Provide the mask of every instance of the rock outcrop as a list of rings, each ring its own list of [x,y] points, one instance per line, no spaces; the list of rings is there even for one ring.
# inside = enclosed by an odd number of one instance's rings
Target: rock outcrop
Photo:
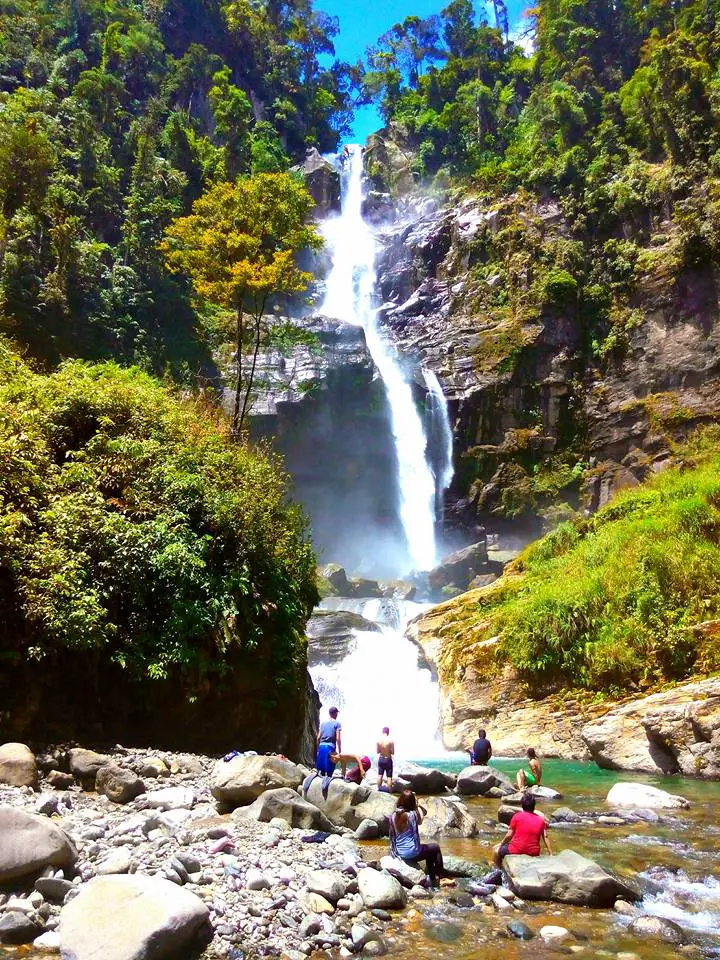
[[[309,641],[308,654],[309,667],[320,663],[331,664],[340,662],[352,649],[355,631],[378,632],[380,628],[377,623],[371,621],[356,613],[340,610],[330,610],[316,609],[308,622],[306,630]]]
[[[633,901],[639,899],[640,891],[631,883],[609,874],[594,862],[571,850],[564,850],[554,857],[507,856],[503,862],[512,890],[523,899],[546,900],[591,907],[610,907],[618,899]]]
[[[341,193],[339,172],[330,162],[322,157],[315,147],[308,150],[305,160],[297,169],[303,174],[307,188],[315,201],[315,215],[319,218],[323,218],[332,213],[340,210],[340,197]]]
[[[580,732],[591,756],[599,766],[610,769],[637,770],[652,773],[674,774],[711,779],[720,779],[720,677],[683,685],[625,704],[610,711],[595,723],[586,725]]]

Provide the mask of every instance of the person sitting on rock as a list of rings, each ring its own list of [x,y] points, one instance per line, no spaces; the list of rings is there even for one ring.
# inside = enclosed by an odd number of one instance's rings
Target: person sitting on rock
[[[329,719],[320,724],[316,740],[317,745],[316,766],[318,773],[324,776],[332,776],[335,768],[335,763],[332,759],[332,754],[339,754],[341,750],[341,723],[337,720],[338,712],[338,707],[331,707],[329,711]]]
[[[472,748],[469,752],[471,765],[479,765],[486,766],[489,762],[492,756],[492,746],[486,735],[486,730],[481,728],[478,732],[478,738],[474,742]]]
[[[389,820],[389,830],[391,850],[394,857],[413,864],[419,861],[425,861],[430,883],[436,885],[445,873],[441,849],[437,843],[422,843],[419,834],[419,827],[423,819],[423,810],[418,805],[415,793],[409,789],[404,789],[398,798],[396,808]]]
[[[500,867],[505,856],[509,855],[517,855],[540,856],[542,839],[549,854],[553,854],[549,840],[548,833],[549,823],[543,815],[535,813],[536,798],[531,794],[526,792],[521,799],[521,810],[514,814],[510,822],[507,833],[501,842],[494,850],[494,861],[496,866]]]
[[[541,781],[542,773],[541,763],[538,759],[534,748],[528,748],[527,755],[529,762],[527,770],[523,768],[518,771],[516,779],[518,790],[523,791],[532,786],[539,785]]]
[[[356,755],[346,754],[333,754],[331,758],[334,763],[340,763],[343,772],[344,780],[347,782],[359,784],[363,781],[365,775],[371,766],[371,762],[368,756],[361,757]],[[347,765],[351,765],[349,771],[345,773]]]
[[[393,767],[394,744],[389,735],[390,732],[389,727],[383,727],[382,736],[377,742],[378,766],[378,789],[382,790],[385,776],[387,776],[387,789],[392,793]]]

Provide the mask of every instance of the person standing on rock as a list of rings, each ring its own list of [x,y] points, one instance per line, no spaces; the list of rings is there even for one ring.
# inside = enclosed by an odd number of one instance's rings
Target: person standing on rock
[[[378,790],[383,788],[384,779],[387,775],[387,789],[392,792],[394,743],[389,737],[390,732],[389,727],[383,727],[382,736],[377,742],[378,766]]]
[[[528,748],[527,755],[529,761],[528,765],[529,769],[522,768],[518,771],[516,779],[518,790],[522,791],[529,787],[541,784],[542,770],[541,764],[537,757],[536,752],[533,748]]]
[[[418,806],[416,795],[411,789],[404,789],[398,798],[396,808],[389,820],[389,831],[391,847],[393,856],[404,861],[414,863],[424,860],[426,865],[431,884],[436,885],[445,873],[441,849],[437,843],[422,843],[419,834],[419,827],[423,819],[423,809]]]
[[[329,719],[320,724],[316,740],[317,747],[316,758],[316,770],[322,775],[331,777],[335,769],[335,762],[332,756],[341,752],[341,724],[338,720],[338,708],[333,706],[329,710]]]
[[[547,832],[549,825],[544,816],[535,813],[536,798],[531,794],[525,792],[521,801],[521,810],[514,814],[511,820],[506,834],[501,843],[494,851],[494,861],[496,866],[501,867],[504,856],[513,855],[540,856],[541,846],[541,840],[545,845],[549,855],[553,855]]]
[[[471,765],[476,765],[487,766],[492,756],[492,746],[486,735],[486,730],[481,728],[478,732],[478,738],[474,742],[472,748],[469,752],[470,756]]]

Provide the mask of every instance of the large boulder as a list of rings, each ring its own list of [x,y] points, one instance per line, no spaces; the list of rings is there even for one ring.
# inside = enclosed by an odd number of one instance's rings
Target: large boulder
[[[326,664],[338,663],[346,657],[355,641],[355,631],[380,632],[379,625],[354,612],[339,610],[326,610],[316,609],[307,624],[306,631],[309,640],[308,653],[308,666],[315,666],[321,663]]]
[[[398,879],[403,885],[410,888],[423,882],[426,876],[425,872],[398,858],[389,855],[382,857],[380,863],[381,869]]]
[[[94,789],[97,774],[100,768],[110,763],[111,757],[83,748],[74,748],[69,751],[69,763],[70,771],[77,780],[87,789]]]
[[[641,897],[640,891],[629,882],[607,872],[596,863],[571,850],[564,850],[556,856],[542,856],[508,855],[503,862],[503,867],[507,874],[510,887],[519,896],[524,899],[553,901],[591,907],[611,907],[617,898],[634,902]]]
[[[609,805],[616,807],[646,808],[655,809],[686,809],[690,807],[690,802],[682,796],[674,795],[647,784],[632,782],[621,782],[615,784],[608,793],[606,801]]]
[[[472,765],[464,768],[457,777],[456,792],[462,796],[485,796],[494,788],[504,795],[509,795],[515,792],[515,787],[507,776],[494,768],[478,765]]]
[[[113,876],[97,877],[81,887],[80,893],[62,909],[59,928],[62,957],[68,960],[154,960],[174,956],[188,956],[210,938],[209,912],[207,906],[194,894],[165,879],[136,874],[129,876]]]
[[[61,829],[47,818],[30,814],[16,808],[5,806],[0,808],[0,885],[20,877],[29,877],[38,873],[48,866],[71,870],[77,860],[77,851],[70,837]]]
[[[360,895],[366,908],[370,910],[375,909],[399,909],[405,906],[407,900],[405,892],[399,881],[388,873],[378,871],[371,868],[361,869],[358,875],[358,886]]]
[[[386,793],[373,790],[367,786],[348,783],[338,777],[333,778],[323,786],[323,778],[317,776],[308,779],[303,786],[303,798],[321,810],[336,826],[344,826],[354,830],[366,819],[372,820],[378,824],[380,835],[387,835],[389,817],[395,809],[396,803],[393,797]]]
[[[35,787],[37,783],[37,766],[35,757],[31,750],[24,744],[11,742],[0,745],[0,784],[5,784],[17,787]]]
[[[406,761],[398,765],[396,769],[396,778],[394,782],[395,792],[406,786],[418,793],[426,795],[442,794],[455,788],[456,776],[442,771]]]
[[[327,581],[332,589],[334,595],[347,596],[349,591],[349,583],[346,572],[344,567],[336,563],[328,563],[319,570],[320,577]]]
[[[336,870],[325,869],[311,870],[306,876],[306,886],[309,891],[320,895],[333,905],[337,904],[338,900],[344,897],[349,883],[349,878]]]
[[[324,159],[315,147],[311,147],[307,152],[305,160],[299,168],[304,177],[307,188],[315,201],[316,207],[316,212],[319,217],[324,217],[333,212],[339,212],[341,207],[340,200],[340,178],[338,170],[328,160]]]
[[[132,771],[114,764],[108,764],[98,770],[96,777],[96,791],[115,803],[124,804],[128,803],[144,792],[145,788],[143,781]]]
[[[321,810],[299,796],[295,790],[285,787],[263,792],[250,806],[238,808],[235,815],[247,819],[251,819],[261,822],[268,822],[274,818],[281,818],[293,827],[319,830],[331,833],[337,832],[337,828]]]
[[[630,932],[636,936],[645,939],[651,939],[673,944],[680,945],[687,943],[687,938],[681,927],[676,923],[663,917],[641,916],[632,921],[629,928]]]
[[[288,760],[275,756],[238,756],[227,762],[223,760],[218,761],[213,770],[211,788],[212,795],[224,806],[232,808],[253,803],[264,791],[283,787],[297,788],[303,780],[303,772],[300,767]]]
[[[581,733],[593,760],[602,768],[669,774],[681,773],[686,776],[713,779],[720,779],[720,676],[679,686],[670,690],[644,697],[610,711],[597,721],[583,727]]]
[[[485,571],[488,559],[486,542],[483,540],[450,554],[443,559],[442,563],[428,572],[428,584],[432,594],[439,595],[444,588],[452,586],[465,590],[477,575]]]
[[[420,828],[421,836],[428,839],[445,838],[470,838],[476,836],[478,831],[477,824],[465,804],[460,801],[448,798],[438,797],[431,797],[422,799],[422,805],[426,808],[427,812]]]

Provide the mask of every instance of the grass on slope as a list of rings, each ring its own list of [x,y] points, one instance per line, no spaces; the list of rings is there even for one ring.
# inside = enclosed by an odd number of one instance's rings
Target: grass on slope
[[[530,545],[513,564],[509,574],[488,589],[458,599],[456,611],[448,604],[448,626],[440,666],[446,680],[468,665],[489,676],[504,663],[511,663],[533,687],[551,684],[617,693],[720,671],[720,633],[697,625],[720,617],[720,428],[712,427],[699,432],[677,452],[677,465],[641,486],[624,491],[591,518],[563,523],[546,537]],[[498,636],[494,658],[476,642]]]

